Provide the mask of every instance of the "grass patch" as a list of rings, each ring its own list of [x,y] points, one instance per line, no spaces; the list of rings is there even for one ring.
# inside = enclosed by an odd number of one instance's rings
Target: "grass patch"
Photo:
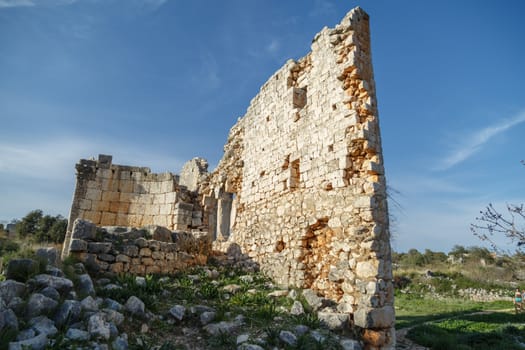
[[[424,322],[454,317],[463,314],[486,310],[500,310],[512,308],[512,303],[507,301],[483,302],[478,302],[456,298],[446,298],[434,299],[430,297],[410,294],[398,294],[395,299],[396,317],[396,328],[400,329],[420,324]]]
[[[525,324],[525,315],[521,314],[517,315],[499,312],[490,314],[470,315],[461,316],[456,318],[417,326],[411,329],[407,334],[408,337],[419,344],[435,349],[464,350],[488,350],[505,349],[512,350],[524,349],[521,344],[525,342]]]

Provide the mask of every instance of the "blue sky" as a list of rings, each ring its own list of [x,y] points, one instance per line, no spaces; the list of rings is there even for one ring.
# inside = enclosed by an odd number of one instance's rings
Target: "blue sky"
[[[397,205],[391,202],[393,246],[399,252],[412,248],[448,251],[454,245],[482,245],[469,231],[469,225],[489,201],[501,208],[507,203],[525,203],[525,168],[519,162],[525,158],[525,26],[523,1],[449,1],[389,0],[347,1],[207,0],[0,0],[0,220],[18,219],[34,208],[67,216],[74,187],[74,165],[78,159],[104,153],[113,155],[115,163],[148,166],[154,171],[179,171],[182,164],[196,155],[207,158],[213,167],[219,160],[230,127],[243,115],[262,84],[289,58],[300,58],[310,50],[311,38],[325,26],[334,27],[351,8],[359,5],[371,15],[372,48],[387,179]]]

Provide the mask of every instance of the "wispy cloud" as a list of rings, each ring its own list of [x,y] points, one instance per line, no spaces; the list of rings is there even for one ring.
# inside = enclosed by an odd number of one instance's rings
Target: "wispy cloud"
[[[35,5],[34,1],[30,0],[0,0],[0,9],[4,8],[23,7],[28,7],[35,6]]]
[[[466,160],[476,153],[480,151],[491,139],[500,134],[521,123],[525,122],[525,110],[514,117],[509,119],[505,119],[496,124],[475,131],[465,137],[465,141],[456,147],[452,152],[442,159],[437,169],[435,170],[446,170]]]
[[[181,168],[183,162],[175,157],[165,154],[160,154],[155,150],[146,150],[129,144],[108,142],[103,142],[99,140],[76,138],[68,138],[58,139],[54,138],[33,143],[26,142],[22,143],[16,143],[0,142],[0,174],[44,180],[62,180],[70,178],[74,171],[74,164],[81,158],[95,157],[100,153],[114,155],[114,162],[118,164],[144,166],[150,167],[155,172],[176,171]]]
[[[335,14],[336,10],[334,3],[324,0],[316,0],[313,9],[309,12],[309,16],[314,17],[328,15]]]
[[[281,46],[280,42],[278,39],[274,38],[275,39],[272,39],[270,43],[266,46],[266,50],[268,53],[275,54],[277,53]]]

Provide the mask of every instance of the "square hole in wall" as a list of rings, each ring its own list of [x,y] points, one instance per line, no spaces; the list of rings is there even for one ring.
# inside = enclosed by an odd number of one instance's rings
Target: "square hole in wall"
[[[293,91],[293,107],[296,108],[302,108],[306,105],[307,101],[307,89],[306,87],[300,88],[295,88],[294,86]]]

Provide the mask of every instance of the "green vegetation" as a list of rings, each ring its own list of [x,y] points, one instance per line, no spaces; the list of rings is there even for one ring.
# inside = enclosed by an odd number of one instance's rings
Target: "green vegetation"
[[[34,210],[30,212],[16,224],[16,231],[19,237],[24,238],[33,238],[36,242],[59,243],[64,242],[64,239],[67,227],[67,220],[60,215],[55,216],[45,215],[43,214],[42,210]]]

